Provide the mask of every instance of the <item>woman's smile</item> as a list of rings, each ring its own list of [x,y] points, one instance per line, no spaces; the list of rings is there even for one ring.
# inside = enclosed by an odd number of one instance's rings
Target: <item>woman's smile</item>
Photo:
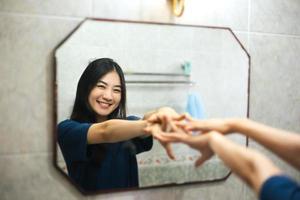
[[[113,103],[104,102],[106,101],[101,101],[97,100],[97,102],[100,106],[100,107],[105,109],[109,108],[112,104]]]

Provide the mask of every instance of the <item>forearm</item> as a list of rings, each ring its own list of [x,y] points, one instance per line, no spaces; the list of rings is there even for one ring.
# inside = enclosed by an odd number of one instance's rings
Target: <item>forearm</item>
[[[269,149],[294,166],[300,170],[300,135],[286,131],[270,127],[247,119],[234,119],[229,122],[233,132],[238,132],[243,134],[247,136]]]
[[[101,123],[95,124],[93,124],[90,128],[88,132],[88,143],[90,144],[101,143],[112,143],[131,139],[137,137],[146,135],[144,129],[147,125],[147,122],[144,120],[131,121],[125,120],[120,120],[112,119],[114,120],[109,120]]]
[[[280,170],[275,166],[266,158],[257,152],[238,145],[227,139],[222,135],[217,133],[213,133],[210,137],[210,143],[211,148],[228,167],[251,187],[258,193],[261,186],[265,180],[274,175],[280,173]]]

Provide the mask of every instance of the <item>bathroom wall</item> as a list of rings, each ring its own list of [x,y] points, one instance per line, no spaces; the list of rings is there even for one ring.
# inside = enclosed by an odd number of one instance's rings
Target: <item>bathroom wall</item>
[[[168,1],[155,1],[132,0],[128,1],[110,0],[79,0],[75,2],[70,0],[50,0],[46,1],[14,0],[0,0],[0,78],[1,82],[0,113],[0,199],[160,199],[204,199],[208,200],[229,199],[251,200],[257,199],[252,191],[233,175],[223,183],[142,190],[84,197],[64,179],[52,166],[52,100],[52,86],[54,59],[54,48],[86,17],[92,17],[167,22],[174,23],[225,26],[231,27],[245,45],[251,56],[250,118],[281,128],[300,132],[300,92],[299,88],[300,82],[300,28],[298,19],[300,18],[300,2],[296,0],[281,1],[277,0],[226,0],[222,1],[212,0],[187,0],[184,15],[178,19],[171,14]],[[250,146],[266,154],[289,174],[300,181],[300,174],[281,161],[275,156],[254,142],[250,141]]]

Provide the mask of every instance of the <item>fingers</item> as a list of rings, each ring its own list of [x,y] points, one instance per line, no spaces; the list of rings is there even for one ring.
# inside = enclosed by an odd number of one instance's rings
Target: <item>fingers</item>
[[[184,120],[188,117],[185,116],[188,114],[183,114],[176,116],[172,117],[173,120],[178,121]]]
[[[156,114],[152,114],[147,120],[148,122],[153,123],[158,123],[159,121],[158,115]]]
[[[152,133],[153,127],[152,126],[148,124],[143,130],[145,133],[151,134]]]
[[[209,134],[203,134],[195,136],[196,135],[191,135],[188,129],[193,130],[199,130],[203,133],[209,132],[209,129],[205,129],[205,120],[195,120],[191,118],[188,118],[190,121],[185,120],[187,119],[186,114],[184,114],[177,118],[180,121],[173,120],[173,118],[167,115],[156,115],[152,116],[151,120],[157,121],[156,123],[152,123],[148,121],[147,127],[143,130],[152,134],[153,138],[158,140],[165,150],[169,158],[174,160],[175,158],[173,151],[171,147],[171,143],[175,143],[180,142],[186,144],[191,147],[199,151],[201,155],[195,163],[196,167],[200,166],[214,154],[210,148],[209,143]]]
[[[174,160],[175,158],[174,154],[173,153],[173,149],[172,151],[171,145],[166,138],[165,138],[168,134],[161,132],[163,131],[158,130],[153,133],[153,137],[158,140],[165,149],[167,154],[169,158]]]
[[[147,132],[151,131],[150,130],[148,127],[153,125],[156,124],[160,125],[162,131],[166,132],[177,131],[184,131],[183,128],[179,127],[179,130],[175,123],[174,119],[171,117],[167,115],[155,115],[151,117],[147,120],[148,122],[148,124],[146,129],[143,129]],[[176,118],[178,119],[182,119],[182,117],[180,118]]]
[[[166,132],[170,132],[172,130],[169,122],[170,120],[170,118],[168,116],[164,115],[163,115],[161,119],[162,129],[162,130]]]
[[[202,133],[205,133],[211,130],[207,125],[205,120],[195,120],[190,122],[189,122],[185,125],[184,129],[188,131],[198,131]]]
[[[211,150],[203,150],[202,154],[197,160],[195,163],[195,167],[199,167],[200,166],[205,162],[211,158],[214,154]]]
[[[159,133],[155,132],[154,134],[153,132],[153,137],[161,142],[169,142],[171,141],[167,138],[169,137],[164,136],[164,133]]]
[[[182,114],[180,115],[176,113],[160,112],[153,114],[147,119],[148,122],[153,123],[159,123],[163,122],[164,118],[168,118],[173,120],[176,121],[180,121],[186,119],[186,114]]]
[[[193,131],[187,129],[187,122],[185,121],[177,121],[173,122],[175,125],[187,134],[192,135],[193,133]]]
[[[168,143],[173,142],[171,143],[184,142],[186,141],[185,136],[185,134],[179,134],[175,132],[171,133],[162,133],[158,135],[157,139],[162,142]]]
[[[175,160],[175,157],[172,150],[171,145],[170,143],[167,143],[163,145],[166,151],[168,156],[169,156],[170,159]]]
[[[191,117],[188,113],[184,113],[177,119],[181,119],[179,120],[174,122],[176,125],[177,126],[183,129],[187,132],[196,131],[206,131],[205,122],[204,120],[196,120]]]
[[[202,164],[208,159],[203,156],[200,156],[195,163],[195,167],[198,167],[202,165]]]
[[[193,121],[194,120],[190,115],[189,113],[184,113],[183,115],[185,120],[186,119],[188,121]]]
[[[181,130],[175,125],[176,124],[169,119],[165,119],[168,121],[166,121],[169,126],[170,130],[175,131],[173,132],[178,132]]]

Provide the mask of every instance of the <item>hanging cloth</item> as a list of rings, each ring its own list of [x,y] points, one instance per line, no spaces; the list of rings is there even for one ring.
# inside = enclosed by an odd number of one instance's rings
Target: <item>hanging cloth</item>
[[[186,108],[186,112],[190,114],[191,116],[192,117],[198,119],[204,119],[205,117],[204,112],[204,108],[201,100],[199,96],[195,93],[190,93],[188,96]]]

